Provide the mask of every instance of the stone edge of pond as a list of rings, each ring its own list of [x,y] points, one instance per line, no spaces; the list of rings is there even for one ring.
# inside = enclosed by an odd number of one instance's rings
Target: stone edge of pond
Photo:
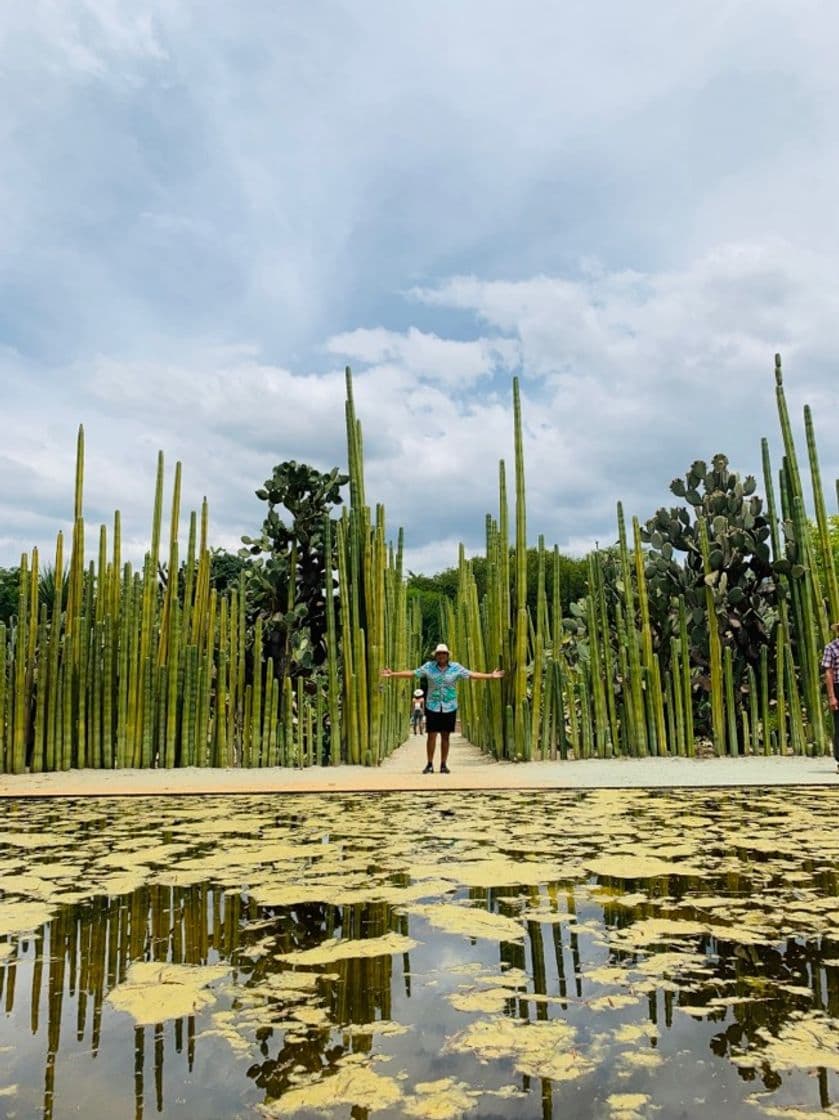
[[[269,793],[344,793],[480,791],[494,792],[515,791],[667,788],[751,788],[784,786],[839,787],[839,773],[832,757],[769,757],[690,759],[666,757],[635,759],[595,759],[563,762],[491,763],[479,766],[467,766],[448,775],[425,775],[400,770],[342,766],[293,770],[276,768],[257,770],[185,768],[172,770],[80,770],[42,774],[3,775],[0,779],[0,798],[34,798],[119,796],[250,795]]]

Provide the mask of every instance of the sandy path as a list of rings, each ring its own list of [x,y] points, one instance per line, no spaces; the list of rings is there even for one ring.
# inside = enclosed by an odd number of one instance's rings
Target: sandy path
[[[377,769],[347,766],[295,770],[276,768],[255,770],[186,768],[174,770],[90,770],[31,775],[0,775],[0,797],[10,797],[292,792],[359,792],[454,789],[461,790],[548,789],[818,785],[839,786],[839,774],[833,758],[761,757],[703,759],[655,758],[516,763],[494,762],[461,737],[453,735],[449,775],[420,773],[425,762],[425,739],[414,735]]]

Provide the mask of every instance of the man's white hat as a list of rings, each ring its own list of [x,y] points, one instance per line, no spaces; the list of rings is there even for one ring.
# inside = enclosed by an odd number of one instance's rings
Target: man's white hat
[[[441,653],[450,653],[448,646],[444,643],[439,643],[434,650],[434,654]]]
[[[423,693],[422,689],[417,689],[413,692],[414,697],[422,697]]]

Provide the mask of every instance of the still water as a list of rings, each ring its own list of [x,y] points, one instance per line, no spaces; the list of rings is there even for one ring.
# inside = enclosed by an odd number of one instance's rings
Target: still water
[[[838,1116],[839,1091],[839,790],[777,791],[626,791],[231,797],[0,802],[0,1116],[11,1118],[286,1117],[555,1118],[608,1120]]]

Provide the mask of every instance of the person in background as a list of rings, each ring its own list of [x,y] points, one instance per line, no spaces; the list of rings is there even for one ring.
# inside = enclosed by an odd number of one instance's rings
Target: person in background
[[[423,690],[419,688],[414,691],[412,698],[411,715],[411,720],[412,732],[415,734],[421,734],[424,730],[425,703]]]
[[[829,704],[833,718],[833,750],[834,758],[837,764],[837,772],[839,772],[839,623],[834,623],[831,628],[835,636],[833,640],[825,647],[822,659],[821,666],[824,672],[824,678]]]
[[[446,774],[451,773],[447,765],[450,733],[454,730],[457,716],[457,682],[462,679],[486,680],[503,678],[504,670],[498,669],[484,673],[468,669],[451,659],[448,646],[441,642],[435,649],[433,659],[414,669],[396,671],[385,667],[381,671],[382,677],[415,678],[426,676],[428,684],[425,706],[427,741],[427,763],[422,773],[432,773],[438,733],[441,741],[441,758],[440,773]]]

